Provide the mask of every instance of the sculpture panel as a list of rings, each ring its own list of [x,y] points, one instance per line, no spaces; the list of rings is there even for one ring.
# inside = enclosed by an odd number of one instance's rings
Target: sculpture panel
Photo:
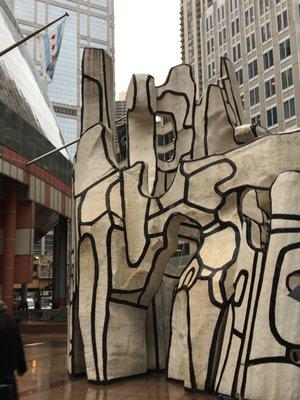
[[[103,50],[85,49],[83,60],[83,81],[82,130],[74,167],[73,267],[70,285],[69,371],[74,374],[85,371],[89,380],[102,383],[155,370],[167,369],[167,378],[183,381],[186,389],[222,393],[247,399],[276,399],[281,392],[285,399],[295,399],[300,392],[299,351],[299,302],[300,202],[299,181],[300,136],[298,131],[273,135],[262,127],[246,124],[232,65],[228,59],[221,58],[221,76],[218,83],[209,86],[198,103],[190,65],[180,65],[171,69],[165,84],[156,88],[153,76],[134,75],[127,91],[127,155],[125,164],[118,166],[115,153],[113,98],[113,68],[111,59]],[[174,141],[172,158],[165,162],[158,157],[157,136],[157,116],[171,120]],[[190,243],[191,254],[185,268],[170,266],[170,259],[180,243]],[[79,350],[82,339],[84,354]]]

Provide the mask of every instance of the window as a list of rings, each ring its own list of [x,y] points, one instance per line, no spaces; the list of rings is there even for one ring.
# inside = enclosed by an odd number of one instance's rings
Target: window
[[[235,19],[235,20],[231,22],[231,26],[232,36],[234,36],[240,32],[240,29],[239,18]]]
[[[63,114],[77,116],[77,110],[72,109],[64,107],[57,106],[53,105],[53,110],[54,108],[55,113]]]
[[[174,135],[173,130],[163,135],[157,135],[157,145],[163,147],[161,146],[166,146],[173,142],[175,139]],[[167,122],[169,122],[168,118],[167,120],[166,118]]]
[[[230,0],[230,9],[232,13],[235,9],[237,9],[238,0]]]
[[[260,126],[261,120],[261,116],[260,114],[256,114],[256,115],[251,117],[251,124],[254,125],[259,124]]]
[[[288,26],[288,17],[287,10],[284,10],[282,13],[277,15],[277,22],[278,32],[279,32]]]
[[[251,34],[246,38],[247,52],[248,52],[252,51],[255,47],[256,46],[255,43],[255,34],[253,33]]]
[[[225,43],[226,39],[226,28],[224,28],[220,31],[219,32],[219,44],[221,45]]]
[[[210,64],[208,64],[208,78],[211,79],[215,74],[215,65],[214,61]]]
[[[218,22],[219,22],[225,18],[225,7],[226,6],[222,5],[218,8]]]
[[[284,109],[284,118],[287,119],[291,118],[295,116],[295,102],[294,98],[290,98],[292,99],[289,99],[283,103]]]
[[[27,41],[26,44],[27,49],[29,52],[32,58],[33,60],[35,55],[34,52],[34,42],[32,41]]]
[[[271,35],[271,31],[270,22],[267,22],[266,24],[261,27],[261,34],[262,42],[264,42],[268,40],[269,38],[270,40]]]
[[[292,86],[293,84],[293,78],[292,67],[281,73],[281,75],[282,89],[284,90]]]
[[[239,86],[241,86],[243,83],[243,69],[241,68],[239,69],[235,72],[237,81]]]
[[[244,94],[241,94],[240,98],[241,100],[242,106],[244,109],[245,97],[244,99]]]
[[[209,54],[214,51],[214,38],[211,38],[211,39],[207,41],[207,54]]]
[[[249,79],[251,79],[258,75],[258,68],[257,59],[256,59],[252,61],[248,64],[248,71]]]
[[[90,36],[95,39],[106,41],[107,39],[107,20],[102,19],[97,17],[91,16],[90,19]]]
[[[45,23],[45,4],[40,2],[37,2],[37,22],[42,25],[46,24]]]
[[[265,12],[269,11],[270,5],[270,0],[260,0],[260,15],[263,15]]]
[[[285,57],[286,58],[291,55],[290,39],[288,38],[283,42],[279,44],[280,52],[280,58],[282,61]]]
[[[99,6],[105,7],[106,9],[107,5],[108,7],[107,0],[91,0],[91,3],[93,3]]]
[[[62,133],[64,139],[66,143],[70,142],[76,139],[78,134],[77,127],[77,119],[65,117],[57,116],[57,121]],[[72,159],[75,156],[76,150],[77,145],[75,144],[73,145],[68,147],[68,151]]]
[[[52,83],[46,88],[51,101],[66,104],[77,106],[78,102],[77,84],[78,78],[78,73],[77,68],[70,68],[70,65],[77,66],[77,59],[78,53],[77,40],[73,40],[79,35],[78,28],[78,16],[76,12],[69,10],[68,9],[69,17],[65,25],[63,38],[60,52],[57,64],[55,70],[54,79]],[[48,22],[62,15],[61,8],[48,4]]]
[[[87,15],[85,14],[80,14],[80,34],[84,36],[87,36],[88,32],[87,34]]]
[[[14,5],[14,11],[15,17],[24,20],[32,22],[34,21],[34,1],[32,0],[15,0]]]
[[[221,6],[222,16],[222,20],[225,19],[225,5],[223,5]]]
[[[247,26],[251,24],[254,20],[254,15],[253,6],[250,7],[250,8],[245,11],[245,25]]]
[[[250,106],[252,107],[258,104],[259,102],[259,88],[258,86],[250,90]]]
[[[273,51],[272,49],[263,54],[264,69],[266,70],[274,65]]]
[[[160,153],[158,154],[158,158],[162,161],[172,161],[172,160],[174,156],[174,150],[171,150],[166,153]]]
[[[241,58],[241,47],[239,42],[236,46],[233,46],[233,61],[235,62]]]
[[[209,15],[206,19],[206,29],[208,32],[211,28],[212,30],[213,24],[213,19],[212,15]]]
[[[275,95],[276,90],[275,89],[275,79],[273,76],[272,78],[266,81],[265,84],[265,94],[266,98],[268,98],[274,95]]]
[[[267,123],[268,127],[270,127],[276,125],[278,121],[277,114],[277,107],[275,106],[272,108],[267,110]]]

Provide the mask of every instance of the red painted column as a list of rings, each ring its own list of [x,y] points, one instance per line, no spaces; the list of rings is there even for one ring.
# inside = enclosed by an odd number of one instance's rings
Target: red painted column
[[[17,204],[16,183],[12,180],[8,179],[4,181],[5,202],[4,223],[3,257],[3,263],[2,296],[3,300],[6,304],[10,315],[13,311],[13,297],[14,275],[15,253],[16,227],[16,212]]]
[[[35,203],[30,201],[18,200],[17,203],[17,213],[16,232],[15,255],[14,283],[28,283],[32,282],[33,270],[33,247],[34,239],[35,217]],[[22,235],[17,235],[22,232]]]

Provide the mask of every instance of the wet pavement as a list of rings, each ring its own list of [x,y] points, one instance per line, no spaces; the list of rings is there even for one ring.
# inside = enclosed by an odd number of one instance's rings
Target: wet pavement
[[[62,334],[55,334],[41,335],[23,335],[28,371],[23,377],[18,377],[19,399],[30,400],[145,400],[215,400],[216,396],[210,396],[198,394],[193,394],[185,392],[181,384],[166,381],[164,373],[150,373],[144,377],[133,378],[104,386],[88,384],[85,378],[70,380],[66,371],[66,336]]]

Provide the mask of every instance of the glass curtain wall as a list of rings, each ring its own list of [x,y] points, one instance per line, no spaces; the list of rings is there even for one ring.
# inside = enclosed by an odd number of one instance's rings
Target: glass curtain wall
[[[54,19],[62,15],[67,11],[69,16],[66,20],[62,44],[53,80],[47,87],[48,94],[58,117],[58,123],[62,132],[65,142],[73,140],[78,136],[80,128],[80,117],[81,95],[80,85],[81,81],[81,61],[84,47],[104,48],[113,58],[114,54],[113,15],[113,0],[107,0],[38,0],[12,0],[12,9],[24,35],[28,34]],[[39,71],[41,64],[37,38],[28,41],[27,46]],[[69,150],[71,157],[75,154],[76,146],[72,146]]]

